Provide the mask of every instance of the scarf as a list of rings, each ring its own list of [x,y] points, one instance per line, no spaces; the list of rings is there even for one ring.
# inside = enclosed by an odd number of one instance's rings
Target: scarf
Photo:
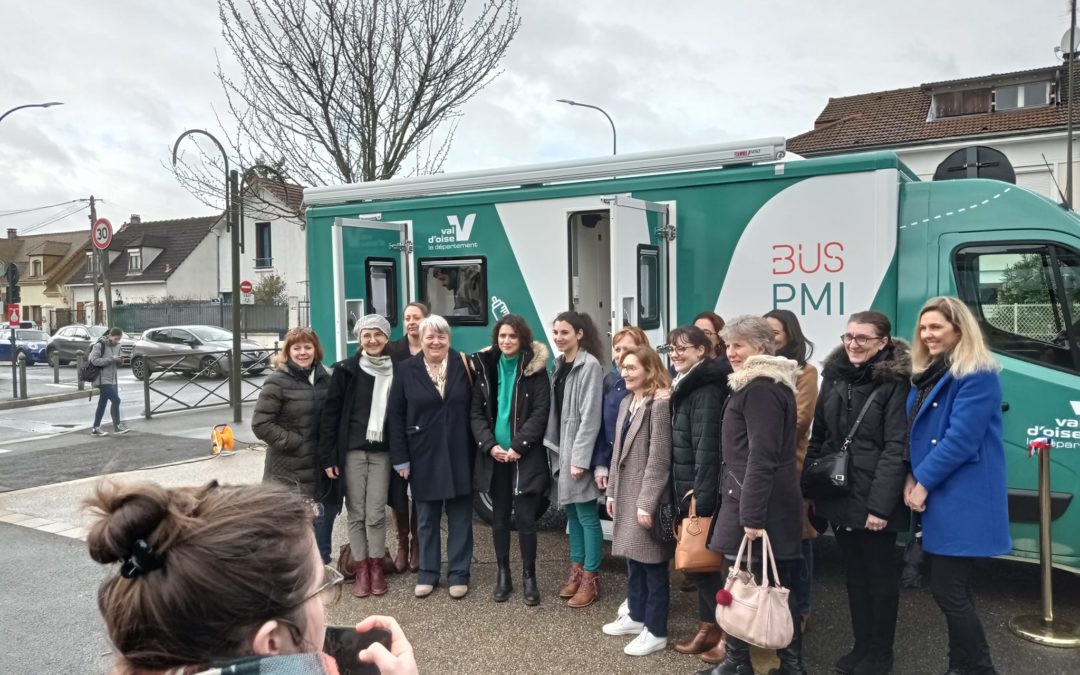
[[[306,368],[301,367],[290,359],[286,362],[286,367],[295,375],[307,381],[314,386],[314,366]]]
[[[366,435],[366,439],[370,442],[378,443],[383,441],[388,395],[392,381],[393,367],[391,357],[387,355],[373,357],[361,351],[359,362],[360,370],[375,378]]]
[[[947,372],[951,364],[948,356],[939,356],[934,359],[926,370],[912,376],[912,383],[916,389],[916,393],[911,410],[908,417],[908,425],[909,435],[915,419],[930,392]]]

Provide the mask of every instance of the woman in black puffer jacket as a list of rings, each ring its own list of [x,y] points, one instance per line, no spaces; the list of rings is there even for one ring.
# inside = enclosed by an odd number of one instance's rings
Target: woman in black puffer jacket
[[[317,467],[316,452],[321,413],[329,383],[328,373],[321,364],[323,349],[315,332],[308,328],[297,327],[290,330],[280,351],[274,358],[275,370],[265,379],[251,422],[252,432],[267,445],[264,467],[263,481],[279,483],[296,490],[305,497],[321,502],[330,491],[327,479]],[[324,563],[329,563],[333,515],[326,514],[327,509],[336,515],[338,504],[321,510],[315,522],[316,539]]]
[[[909,515],[902,498],[905,478],[909,470],[905,459],[907,432],[906,399],[910,388],[911,360],[907,343],[890,338],[891,324],[886,316],[870,311],[851,315],[843,338],[844,346],[836,349],[824,362],[823,383],[816,410],[806,462],[808,467],[814,459],[838,452],[872,393],[877,391],[851,441],[849,465],[850,491],[842,496],[813,499],[813,514],[830,522],[843,556],[854,640],[853,649],[837,661],[835,668],[839,673],[880,674],[891,672],[899,596],[899,571],[893,561],[897,532],[909,528]]]

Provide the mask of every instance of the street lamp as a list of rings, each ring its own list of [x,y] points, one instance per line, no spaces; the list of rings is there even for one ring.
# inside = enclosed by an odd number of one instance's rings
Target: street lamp
[[[598,111],[606,117],[612,129],[613,139],[613,155],[617,155],[617,139],[615,126],[612,119],[605,110],[597,106],[585,103],[578,102],[567,99],[557,99],[557,102],[563,103],[572,106],[590,108]]]
[[[62,102],[53,101],[44,103],[26,104],[12,108],[0,115],[0,121],[13,112],[21,109],[30,108],[46,108],[54,106],[63,105]]]

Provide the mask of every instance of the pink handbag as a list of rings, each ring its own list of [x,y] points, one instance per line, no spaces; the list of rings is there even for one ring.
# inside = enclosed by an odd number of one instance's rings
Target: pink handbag
[[[793,636],[792,616],[788,605],[789,589],[780,586],[776,564],[767,533],[763,533],[761,584],[756,583],[749,569],[749,556],[744,570],[743,558],[749,538],[744,536],[734,564],[730,570],[723,590],[717,593],[716,621],[725,632],[748,643],[766,649],[782,649],[789,645]],[[771,568],[775,586],[769,582],[768,572]]]

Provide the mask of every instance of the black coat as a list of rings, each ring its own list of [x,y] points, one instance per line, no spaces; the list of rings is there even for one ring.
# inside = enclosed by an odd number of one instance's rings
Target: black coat
[[[673,453],[672,466],[676,495],[680,500],[690,489],[695,494],[697,515],[711,516],[716,508],[721,457],[720,452],[720,424],[723,407],[729,393],[727,378],[731,373],[730,365],[708,358],[696,366],[681,379],[671,396],[672,444]]]
[[[731,393],[724,408],[721,431],[722,464],[720,481],[721,501],[718,513],[714,520],[708,548],[733,557],[737,553],[747,527],[767,530],[776,560],[797,560],[801,558],[802,525],[804,509],[797,466],[797,444],[795,388],[798,366],[796,362],[782,357],[759,355],[748,358],[741,369],[729,378]]]
[[[511,422],[511,448],[521,455],[521,459],[514,463],[514,494],[546,494],[549,487],[550,473],[543,441],[550,405],[550,385],[546,367],[548,350],[542,343],[533,342],[530,348],[523,349],[519,361],[513,396],[513,408]],[[474,490],[489,492],[495,463],[490,452],[497,444],[494,435],[498,404],[500,350],[488,349],[475,354],[470,358],[476,375],[472,401],[471,427],[477,448],[477,456],[474,477]]]
[[[321,412],[330,378],[321,363],[314,366],[314,384],[290,364],[280,364],[265,380],[251,420],[251,428],[256,437],[267,443],[263,480],[280,483],[296,489],[305,496],[323,500],[325,483],[319,477],[324,475],[316,465],[316,452]]]
[[[889,521],[889,529],[906,530],[909,525],[909,513],[902,500],[903,485],[909,470],[905,457],[907,446],[906,398],[910,389],[911,361],[907,343],[894,341],[879,353],[870,364],[857,369],[851,364],[844,349],[838,347],[824,362],[822,387],[817,403],[811,438],[807,453],[807,465],[815,458],[838,452],[870,393],[877,387],[879,391],[851,442],[849,468],[851,487],[849,494],[829,499],[815,499],[814,513],[839,526],[864,529],[868,513]]]
[[[395,370],[388,409],[388,425],[392,466],[410,464],[410,484],[414,501],[438,501],[471,494],[474,451],[469,419],[471,410],[472,388],[461,354],[451,348],[448,354],[444,396],[440,396],[427,371],[423,355],[418,354],[399,363]]]

